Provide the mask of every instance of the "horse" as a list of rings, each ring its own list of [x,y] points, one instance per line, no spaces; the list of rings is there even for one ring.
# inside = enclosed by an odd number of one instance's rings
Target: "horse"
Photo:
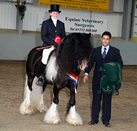
[[[50,55],[49,55],[47,64],[45,70],[45,75],[44,82],[43,86],[41,86],[37,85],[37,81],[39,76],[40,76],[40,70],[39,68],[42,56],[42,50],[36,50],[39,48],[37,47],[34,48],[29,52],[26,64],[26,80],[24,92],[24,99],[20,106],[19,112],[22,114],[30,115],[36,112],[34,111],[36,110],[40,112],[46,112],[44,118],[44,122],[46,123],[57,124],[60,122],[60,119],[58,111],[57,106],[59,102],[59,91],[65,87],[69,88],[70,92],[70,98],[67,109],[65,117],[67,122],[70,124],[75,125],[82,125],[83,123],[82,119],[78,113],[75,108],[76,101],[75,99],[75,95],[77,88],[78,84],[78,80],[80,73],[81,70],[83,70],[89,65],[92,58],[93,50],[93,46],[91,41],[91,35],[90,34],[82,33],[71,33],[64,38],[59,45],[55,47],[53,51],[51,51]],[[53,100],[51,105],[49,109],[47,109],[45,102],[44,104],[43,95],[45,89],[48,84],[54,85],[53,86]]]

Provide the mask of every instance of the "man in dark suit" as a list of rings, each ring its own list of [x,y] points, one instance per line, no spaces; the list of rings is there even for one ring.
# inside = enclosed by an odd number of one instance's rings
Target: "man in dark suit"
[[[85,71],[85,73],[83,79],[84,84],[88,79],[88,75],[90,72],[94,64],[95,64],[94,75],[93,74],[92,87],[93,98],[92,105],[92,110],[91,121],[87,124],[92,125],[97,124],[99,120],[100,104],[102,98],[102,118],[101,118],[104,125],[108,127],[112,126],[111,125],[109,121],[110,121],[111,117],[111,104],[112,94],[108,94],[108,93],[101,92],[101,94],[98,94],[97,91],[99,90],[101,77],[102,77],[102,73],[99,70],[103,63],[116,62],[120,63],[122,69],[123,65],[123,62],[120,53],[119,49],[118,49],[114,47],[110,46],[111,38],[111,33],[106,31],[102,34],[101,40],[102,42],[102,46],[98,47],[94,49],[94,55],[92,61],[91,59],[91,64]],[[103,99],[102,97],[103,94]]]
[[[47,63],[48,57],[50,53],[54,48],[52,45],[54,45],[55,42],[54,41],[55,37],[59,36],[62,40],[66,35],[65,34],[65,27],[64,23],[59,20],[58,21],[59,14],[61,11],[60,12],[59,7],[61,6],[57,5],[54,4],[50,6],[51,9],[49,10],[50,16],[51,17],[47,20],[43,21],[41,29],[41,38],[43,42],[43,46],[46,47],[52,46],[52,47],[47,49],[47,48],[43,50],[42,61],[41,59],[40,69],[40,73],[41,75],[38,80],[37,84],[39,85],[43,85],[44,81],[44,73],[45,67]]]

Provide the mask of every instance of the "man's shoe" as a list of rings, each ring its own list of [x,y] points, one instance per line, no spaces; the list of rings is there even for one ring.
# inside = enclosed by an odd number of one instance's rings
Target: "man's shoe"
[[[103,122],[103,124],[107,127],[111,127],[111,124],[108,122]]]
[[[44,79],[41,75],[38,79],[37,84],[41,86],[43,86],[44,82]]]
[[[97,124],[99,122],[97,121],[92,120],[87,124],[92,125]]]

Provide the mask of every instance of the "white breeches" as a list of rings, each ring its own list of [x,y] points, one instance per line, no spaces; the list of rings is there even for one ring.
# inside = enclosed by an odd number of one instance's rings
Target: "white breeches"
[[[53,45],[51,48],[45,49],[43,51],[42,58],[41,62],[42,60],[42,63],[46,65],[47,63],[48,58],[51,51],[55,49],[55,47]]]

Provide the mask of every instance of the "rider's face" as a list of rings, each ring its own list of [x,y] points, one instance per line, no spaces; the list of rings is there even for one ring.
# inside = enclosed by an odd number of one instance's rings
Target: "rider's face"
[[[53,19],[57,19],[59,16],[59,12],[52,11],[51,13],[50,11],[50,15]]]

